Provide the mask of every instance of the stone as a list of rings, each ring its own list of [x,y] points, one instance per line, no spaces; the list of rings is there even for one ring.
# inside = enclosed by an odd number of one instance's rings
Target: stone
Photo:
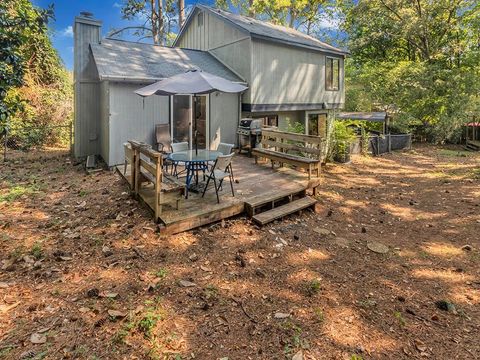
[[[291,317],[289,316],[291,315],[287,313],[277,312],[274,314],[274,318],[277,319],[283,319]]]
[[[41,334],[37,332],[33,333],[32,333],[30,337],[30,342],[32,342],[34,344],[42,344],[46,343],[47,339],[47,337],[45,334]]]
[[[386,254],[389,250],[388,246],[385,245],[381,243],[374,241],[371,241],[367,242],[367,248],[375,253]]]
[[[185,287],[195,287],[196,285],[195,283],[190,281],[184,280],[180,280],[179,283],[180,286]]]
[[[113,250],[112,252],[108,246],[103,246],[102,248],[102,252],[105,257],[108,257],[113,255]]]
[[[112,317],[113,318],[122,318],[127,316],[127,313],[125,312],[120,311],[116,310],[108,310],[108,315]]]
[[[302,350],[298,351],[292,358],[292,360],[302,360],[304,359],[303,352]]]
[[[2,265],[1,269],[5,271],[12,271],[14,270],[14,266],[15,262],[13,259],[7,259],[2,261]]]
[[[348,239],[341,237],[336,237],[333,242],[336,245],[342,248],[348,248],[351,244],[351,243]]]
[[[193,254],[189,256],[189,260],[193,262],[197,261],[198,259],[198,255],[194,253]]]
[[[327,229],[318,227],[317,227],[312,230],[322,236],[327,236],[331,234],[331,231]]]
[[[266,273],[260,269],[258,267],[255,271],[255,273],[258,277],[265,278],[266,278]]]
[[[465,251],[472,251],[473,249],[474,248],[470,245],[469,244],[462,246],[462,247],[461,249]]]

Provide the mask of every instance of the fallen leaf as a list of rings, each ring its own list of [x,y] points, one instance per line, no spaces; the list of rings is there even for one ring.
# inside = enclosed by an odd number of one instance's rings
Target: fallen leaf
[[[0,313],[5,313],[12,309],[16,307],[20,304],[20,301],[19,301],[10,305],[6,305],[4,304],[0,305]]]
[[[111,298],[113,299],[117,297],[118,295],[118,293],[112,292],[102,292],[98,295],[101,297],[106,298]]]

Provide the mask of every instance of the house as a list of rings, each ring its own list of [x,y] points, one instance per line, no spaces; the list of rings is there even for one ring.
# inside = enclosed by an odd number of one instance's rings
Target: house
[[[98,153],[110,167],[123,161],[123,142],[132,138],[154,144],[154,124],[170,124],[173,141],[192,141],[191,117],[192,97],[187,95],[165,97],[155,96],[143,99],[133,93],[136,89],[164,78],[192,69],[202,70],[248,86],[249,90],[242,94],[226,94],[216,93],[200,97],[200,146],[214,149],[219,142],[236,143],[236,130],[240,119],[244,117],[264,118],[264,124],[285,128],[296,123],[302,124],[307,134],[326,136],[328,124],[335,110],[344,107],[344,65],[345,52],[298,31],[197,4],[187,19],[172,47],[168,47],[101,38],[101,22],[85,14],[75,18],[74,35],[75,140],[74,151],[77,158]]]

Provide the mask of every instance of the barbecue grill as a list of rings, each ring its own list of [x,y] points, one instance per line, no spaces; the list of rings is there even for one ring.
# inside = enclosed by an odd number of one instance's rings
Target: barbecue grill
[[[241,119],[240,123],[237,129],[238,140],[239,148],[239,153],[243,150],[248,151],[248,155],[251,156],[251,150],[256,147],[260,140],[263,119],[243,118],[245,119]]]

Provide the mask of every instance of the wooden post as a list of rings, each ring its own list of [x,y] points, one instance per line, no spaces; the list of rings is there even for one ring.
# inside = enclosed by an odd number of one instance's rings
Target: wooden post
[[[139,149],[136,145],[135,147],[132,143],[132,149],[134,149],[133,154],[134,152],[134,174],[133,172],[134,180],[133,184],[134,192],[135,196],[137,196],[139,192],[140,172],[140,156]]]
[[[157,221],[162,211],[162,206],[160,203],[161,189],[162,175],[161,158],[160,156],[156,158],[155,179],[155,221]]]

